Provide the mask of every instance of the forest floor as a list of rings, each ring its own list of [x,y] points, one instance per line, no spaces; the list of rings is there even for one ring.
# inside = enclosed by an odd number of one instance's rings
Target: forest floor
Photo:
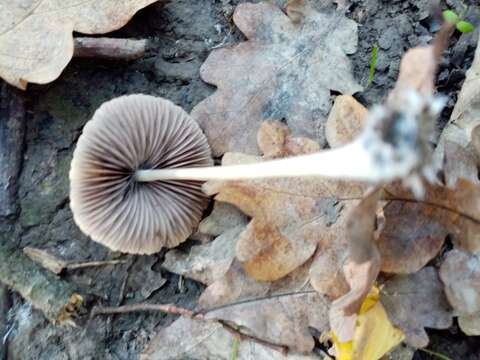
[[[0,240],[12,243],[19,248],[30,246],[44,249],[66,260],[87,261],[108,259],[112,256],[106,248],[88,239],[74,224],[69,206],[68,173],[73,150],[82,128],[99,105],[105,101],[124,94],[142,93],[165,97],[188,111],[216,90],[199,79],[199,68],[213,48],[233,45],[244,39],[230,20],[236,5],[245,1],[229,0],[177,0],[158,2],[138,12],[125,27],[110,36],[150,40],[148,52],[142,59],[128,63],[73,59],[59,79],[48,85],[30,87],[22,96],[26,100],[25,139],[18,143],[16,150],[21,158],[15,211],[0,220]],[[7,359],[49,359],[135,359],[158,329],[171,323],[176,316],[160,313],[138,313],[90,318],[85,313],[78,319],[76,328],[55,327],[15,293],[2,289],[0,293],[0,313],[8,310],[8,316],[0,318],[0,330],[5,335],[4,348]],[[351,0],[347,15],[359,24],[359,40],[357,52],[351,56],[356,80],[365,87],[368,80],[372,45],[378,44],[379,49],[374,82],[367,90],[356,94],[356,98],[367,107],[382,101],[397,78],[400,59],[406,49],[429,42],[438,25],[428,21],[428,0]],[[66,272],[64,279],[88,290],[89,305],[100,304],[110,306],[146,301],[153,303],[172,303],[192,309],[204,286],[161,269],[165,252],[150,256],[125,256],[125,264]],[[438,75],[438,91],[449,98],[443,114],[440,126],[448,120],[467,69],[472,62],[477,35],[457,34],[447,52]],[[453,359],[480,359],[479,339],[465,337],[456,326],[448,330],[429,332],[432,344],[428,347]],[[474,6],[475,0],[447,0],[444,6],[462,11],[463,7]],[[414,359],[429,359],[425,353],[417,352]],[[286,1],[277,0],[282,7]],[[191,246],[192,240],[182,246]]]

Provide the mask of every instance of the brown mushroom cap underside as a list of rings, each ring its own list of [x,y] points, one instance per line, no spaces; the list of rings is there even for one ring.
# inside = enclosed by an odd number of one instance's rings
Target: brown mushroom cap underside
[[[201,182],[191,181],[157,181],[142,183],[135,181],[134,174],[137,169],[153,169],[208,166],[212,164],[211,152],[206,139],[198,125],[184,110],[167,100],[147,95],[130,95],[120,97],[104,103],[85,126],[75,149],[70,171],[70,204],[75,221],[82,231],[96,241],[116,251],[139,254],[149,254],[157,252],[163,247],[173,247],[186,240],[197,225],[208,202],[201,189]]]

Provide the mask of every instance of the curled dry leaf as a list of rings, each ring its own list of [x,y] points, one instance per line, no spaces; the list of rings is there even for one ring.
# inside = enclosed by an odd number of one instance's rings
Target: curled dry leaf
[[[329,247],[336,237],[339,230],[335,225],[343,206],[337,199],[342,197],[359,198],[363,193],[363,187],[352,183],[329,181],[316,178],[294,179],[290,178],[252,181],[209,181],[204,186],[204,191],[210,195],[217,194],[215,200],[228,202],[236,206],[252,218],[238,240],[236,254],[248,274],[258,280],[271,281],[282,278],[311,258],[317,248]],[[282,124],[263,124],[259,131],[259,148],[266,153],[267,158],[273,154],[297,155],[301,152],[319,150],[313,141],[305,139],[290,140],[282,142],[272,142],[271,139],[278,138],[284,130]],[[284,144],[294,143],[293,151],[286,149]]]
[[[183,360],[187,358],[196,359],[229,360],[233,358],[240,360],[260,359],[269,360],[318,360],[319,358],[314,355],[305,355],[289,353],[288,355],[284,355],[277,351],[271,349],[260,344],[247,341],[239,341],[236,353],[236,357],[232,357],[232,349],[234,349],[236,340],[234,336],[224,329],[221,324],[213,321],[196,321],[182,316],[169,326],[160,330],[147,346],[140,356],[140,360]]]
[[[135,12],[157,0],[73,0],[66,2],[60,2],[52,0],[34,0],[20,1],[0,0],[0,47],[2,51],[0,58],[0,77],[14,86],[25,89],[29,82],[42,84],[50,82],[57,78],[73,56],[74,47],[72,31],[90,34],[104,33],[115,30],[121,27],[132,17]]]
[[[343,343],[353,339],[355,331],[355,324],[357,319],[357,315],[367,295],[370,291],[376,279],[380,269],[380,257],[374,241],[375,217],[378,202],[382,193],[379,189],[368,194],[351,212],[348,217],[347,228],[348,250],[348,254],[346,262],[343,268],[346,280],[350,287],[349,292],[334,301],[331,306],[329,315],[331,328],[338,340]]]
[[[457,313],[467,315],[471,315],[480,312],[480,260],[477,255],[473,255],[455,249],[447,253],[439,273],[441,279],[445,286],[445,293],[450,303]]]
[[[480,118],[478,114],[480,111],[480,46],[478,46],[476,52],[474,60],[472,65],[466,74],[466,78],[464,82],[448,124],[444,129],[441,136],[439,144],[436,150],[436,156],[440,159],[443,155],[445,141],[455,142],[465,148],[478,162],[480,159],[480,154],[473,149],[471,135],[474,128],[480,124]]]
[[[410,275],[399,275],[386,282],[382,290],[380,299],[386,310],[389,317],[393,324],[400,328],[404,333],[406,337],[406,343],[416,348],[424,347],[428,345],[428,336],[424,329],[425,327],[437,329],[444,329],[449,328],[452,324],[453,319],[452,312],[444,293],[442,284],[438,276],[436,269],[432,267],[427,267],[414,274]]]
[[[265,120],[285,120],[294,134],[308,136],[325,145],[323,130],[326,117],[330,108],[330,89],[349,95],[362,89],[352,77],[352,67],[347,55],[355,52],[357,44],[357,24],[340,13],[320,13],[307,6],[300,21],[293,22],[279,7],[267,2],[256,4],[245,3],[238,6],[233,17],[235,23],[249,40],[234,47],[214,50],[200,69],[203,80],[218,87],[217,91],[194,108],[191,114],[204,129],[215,156],[230,151],[239,151],[253,154],[258,152],[255,140],[261,122]]]

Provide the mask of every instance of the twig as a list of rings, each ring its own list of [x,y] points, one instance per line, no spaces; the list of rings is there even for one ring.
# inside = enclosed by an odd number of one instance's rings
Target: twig
[[[137,304],[126,305],[117,307],[94,307],[91,312],[91,316],[114,314],[121,314],[133,312],[150,311],[156,311],[183,316],[194,319],[204,319],[204,316],[201,314],[196,314],[191,310],[179,307],[175,305],[171,304],[154,304],[141,303]]]
[[[85,268],[90,267],[94,267],[110,265],[123,264],[127,262],[124,260],[107,260],[105,261],[94,261],[90,262],[74,263],[67,263],[65,268],[69,270],[73,270]]]
[[[123,314],[132,312],[155,311],[183,316],[196,320],[205,320],[204,315],[188,309],[182,308],[172,304],[154,304],[141,303],[137,304],[127,305],[116,307],[94,307],[91,312],[91,316],[118,314]],[[288,347],[271,343],[265,340],[241,332],[225,322],[221,320],[218,320],[222,327],[233,336],[240,341],[249,341],[254,342],[278,352],[284,355],[288,354]]]
[[[288,351],[288,347],[286,346],[274,344],[256,337],[241,332],[225,322],[221,320],[217,321],[223,326],[223,328],[240,341],[251,341],[257,343],[270,349],[279,352],[284,355],[287,355]]]
[[[110,60],[119,60],[128,61],[137,59],[143,57],[145,53],[147,45],[147,40],[122,39],[101,37],[101,38],[79,37],[74,39],[74,57],[91,58],[98,58]]]
[[[58,274],[65,270],[73,270],[85,268],[90,267],[96,267],[101,266],[121,264],[126,263],[126,260],[110,260],[102,261],[80,262],[67,261],[60,259],[44,250],[28,246],[23,248],[23,252],[32,260],[48,270],[52,271],[53,273]]]

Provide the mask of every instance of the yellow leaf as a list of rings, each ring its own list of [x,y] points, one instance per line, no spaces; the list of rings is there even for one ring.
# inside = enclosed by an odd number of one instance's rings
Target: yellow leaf
[[[404,338],[404,334],[392,325],[382,305],[379,301],[379,292],[378,288],[374,287],[363,303],[358,316],[353,340],[344,343],[340,343],[333,333],[332,340],[334,344],[337,360],[375,360],[379,359],[400,343]]]

